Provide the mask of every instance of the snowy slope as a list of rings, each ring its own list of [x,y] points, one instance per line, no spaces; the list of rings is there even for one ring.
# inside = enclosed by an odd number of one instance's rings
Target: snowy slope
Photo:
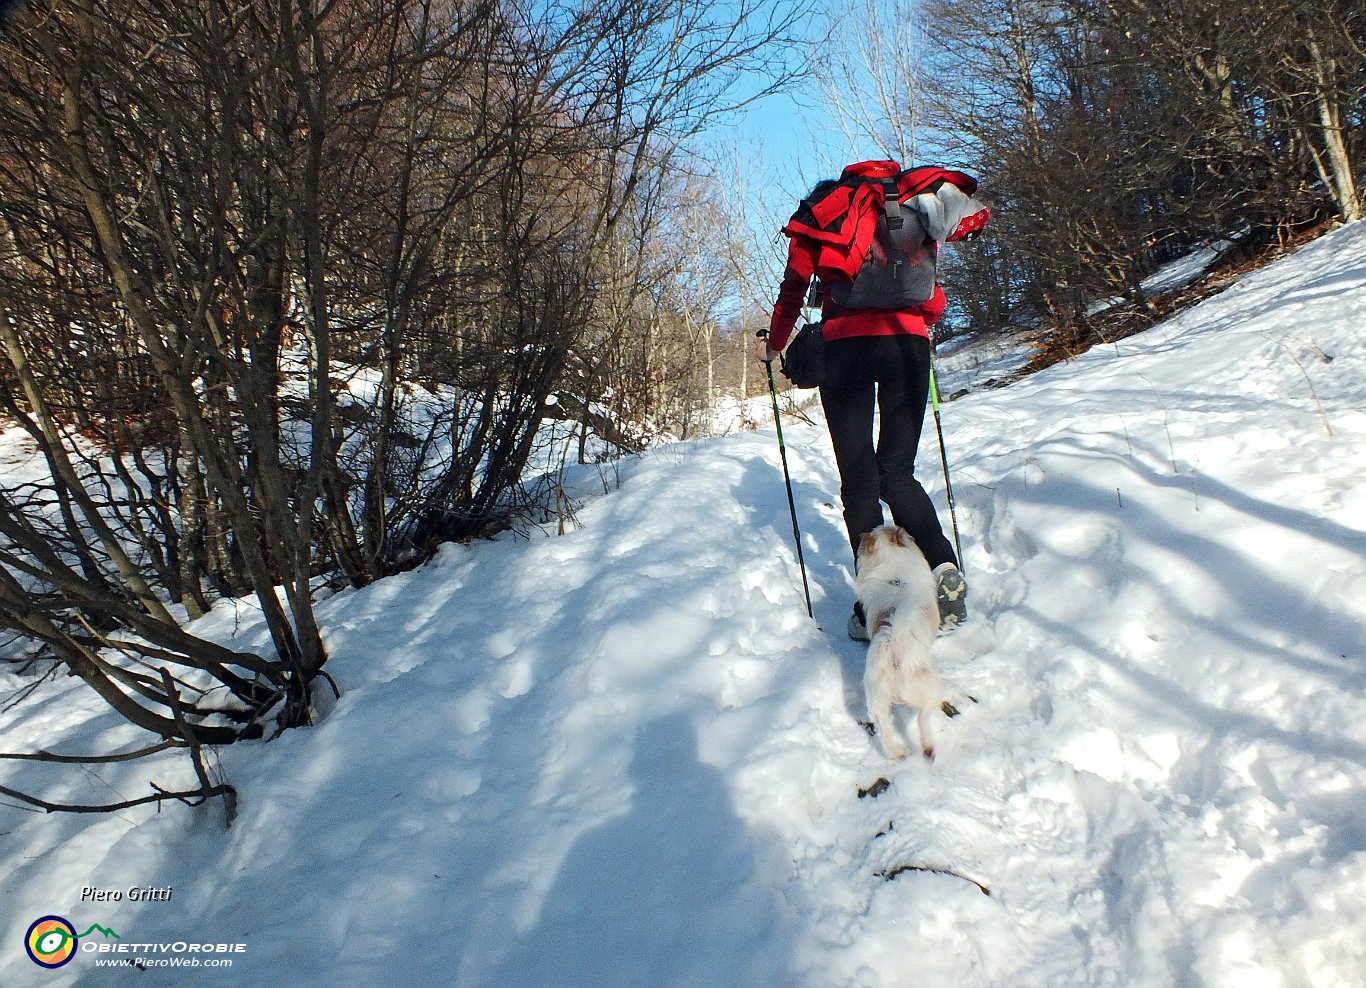
[[[123,942],[243,942],[232,970],[151,969],[134,977],[138,985],[445,986],[1366,986],[1366,342],[1366,223],[1343,228],[1160,327],[998,391],[971,395],[943,409],[972,593],[972,623],[938,643],[936,656],[960,716],[941,724],[938,762],[888,764],[859,725],[861,648],[843,637],[851,584],[833,465],[821,426],[785,425],[817,620],[806,618],[773,431],[661,447],[606,474],[586,473],[574,532],[448,548],[422,570],[331,598],[319,607],[344,695],[318,727],[219,752],[223,772],[243,791],[238,821],[225,831],[219,807],[49,818],[2,805],[0,984],[100,986],[128,981],[84,953],[58,972],[39,971],[20,946],[30,921],[51,913],[117,930]],[[131,748],[134,737],[64,679],[0,718],[4,750]],[[150,773],[146,762],[73,773],[0,762],[0,782],[77,801],[136,791]],[[198,630],[249,645],[266,640],[252,614],[223,605]],[[171,901],[81,903],[81,888],[173,887]],[[920,472],[942,505],[937,448],[927,428]],[[154,777],[165,785],[190,781],[183,763],[168,758]],[[880,777],[892,783],[881,795],[858,796]]]

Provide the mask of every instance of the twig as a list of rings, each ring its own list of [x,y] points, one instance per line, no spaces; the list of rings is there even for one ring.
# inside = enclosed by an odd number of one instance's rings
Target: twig
[[[342,693],[338,685],[333,677],[325,671],[319,670],[316,676],[325,680],[331,688],[336,699],[341,699]]]
[[[191,750],[192,761],[203,791],[214,788],[203,760],[203,750],[195,732],[185,716],[178,692],[175,689],[173,678],[169,670],[164,667],[160,670],[177,725],[182,736],[187,740]],[[236,815],[236,789],[230,785],[217,787],[225,797],[226,813],[226,825],[230,827]]]
[[[210,789],[212,784],[203,762],[202,747],[192,727],[185,716],[179,695],[175,688],[174,679],[169,670],[164,667],[160,670],[176,723],[183,737],[188,741],[193,765],[202,789]]]
[[[1150,388],[1158,399],[1163,409],[1163,427],[1167,439],[1173,475],[1179,475],[1179,470],[1174,448],[1174,442],[1169,428],[1170,410],[1163,394],[1146,375],[1139,373],[1135,375],[1148,384]]]
[[[1326,409],[1315,388],[1313,383],[1304,366],[1295,354],[1280,341],[1274,340],[1282,348],[1298,368],[1306,383],[1317,407],[1319,416],[1330,439],[1334,435]],[[1266,334],[1261,334],[1270,339]]]
[[[877,876],[889,881],[907,872],[921,872],[948,876],[957,878],[976,886],[985,896],[991,896],[991,892],[988,886],[953,869],[931,866],[912,864],[907,864],[876,872]]]
[[[788,394],[787,397],[787,407],[783,409],[784,413],[803,422],[808,425],[814,425],[815,423],[811,416]]]
[[[54,668],[40,678],[16,691],[7,700],[3,707],[0,707],[0,713],[7,712],[17,706],[25,700],[53,675],[56,667],[54,664]]]

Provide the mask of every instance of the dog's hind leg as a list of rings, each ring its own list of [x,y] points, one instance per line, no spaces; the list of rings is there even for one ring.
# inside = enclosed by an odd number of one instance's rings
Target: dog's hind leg
[[[896,731],[896,726],[892,716],[892,704],[885,691],[867,690],[868,713],[883,752],[890,760],[903,760],[909,752]]]
[[[923,755],[928,761],[933,761],[935,757],[935,748],[930,724],[933,708],[931,704],[926,703],[918,708],[917,721]]]
[[[935,711],[942,701],[943,690],[939,678],[931,666],[926,663],[913,671],[908,684],[909,688],[905,699],[917,708],[917,723],[922,751],[926,760],[933,761],[935,756],[935,749],[931,723]]]
[[[905,759],[909,751],[897,733],[895,724],[891,716],[890,708],[878,714],[873,717],[873,721],[883,752],[890,760],[897,761]]]

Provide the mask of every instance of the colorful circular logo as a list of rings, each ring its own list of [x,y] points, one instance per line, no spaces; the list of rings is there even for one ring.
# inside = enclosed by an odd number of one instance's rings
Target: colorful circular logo
[[[61,967],[70,961],[76,952],[78,938],[72,926],[66,919],[56,916],[47,916],[37,920],[29,927],[24,942],[29,956],[39,966],[50,969]]]

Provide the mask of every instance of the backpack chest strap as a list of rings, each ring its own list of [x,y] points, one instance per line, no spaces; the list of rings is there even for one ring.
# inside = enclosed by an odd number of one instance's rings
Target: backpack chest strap
[[[900,199],[901,194],[895,178],[881,180],[884,194],[884,212],[888,231],[899,229],[903,225],[903,220]]]

